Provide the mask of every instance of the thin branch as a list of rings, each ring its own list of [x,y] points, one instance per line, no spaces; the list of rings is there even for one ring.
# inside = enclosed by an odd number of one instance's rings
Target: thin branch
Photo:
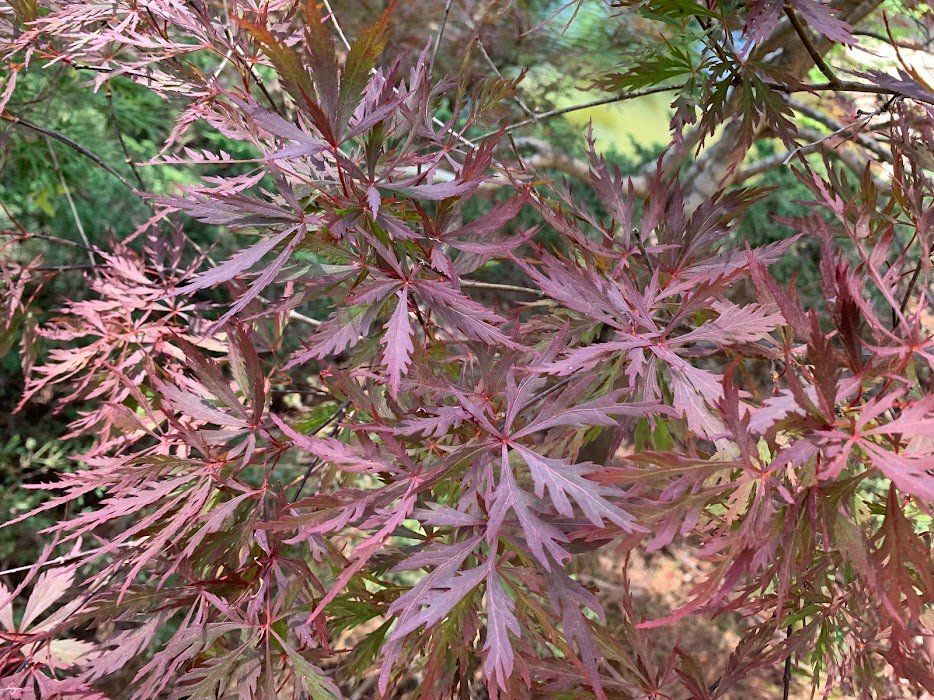
[[[544,296],[540,290],[516,285],[495,283],[471,280],[466,280],[462,279],[459,284],[464,287],[489,290],[493,291],[514,292],[538,296]]]
[[[345,48],[349,51],[351,47],[350,43],[342,29],[333,10],[330,5],[329,0],[323,0],[323,4],[328,13],[335,28]],[[455,136],[458,141],[471,148],[476,148],[477,144],[473,141],[465,137],[461,134],[457,134],[440,119],[436,116],[432,116],[432,122],[436,125],[446,128],[448,132]],[[398,95],[398,88],[392,86],[392,91]],[[369,73],[375,74],[376,70],[374,67]]]
[[[251,77],[273,109],[280,117],[285,118],[286,112],[273,97],[264,83],[255,70],[255,67],[247,64],[246,59],[240,55],[238,50],[237,55],[246,66]]]
[[[900,320],[899,316],[904,316],[907,307],[918,281],[925,262],[923,254],[914,270],[899,308],[900,313],[896,315],[893,308],[893,330],[898,327]],[[934,253],[934,246],[927,254],[929,258]]]
[[[282,118],[286,120],[286,112],[273,97],[251,63],[247,58],[241,46],[236,41],[229,27],[225,27],[225,33],[231,48],[218,69],[215,79],[216,79],[224,65],[228,61],[231,56],[244,68],[258,87],[274,111]]]
[[[293,310],[289,310],[289,318],[295,320],[317,327],[323,323],[318,320],[302,314]]]
[[[106,545],[92,550],[79,551],[73,554],[65,555],[44,562],[37,567],[33,564],[25,565],[11,568],[0,571],[0,576],[12,574],[30,570],[34,568],[44,568],[57,565],[71,563],[98,552],[113,545]],[[131,541],[117,544],[116,547],[123,548],[128,548],[135,547],[145,541],[146,537]]]
[[[503,79],[503,76],[501,72],[487,52],[483,43],[477,35],[476,39],[478,49],[485,60],[490,67],[499,78]],[[538,119],[536,113],[524,103],[522,99],[517,95],[513,95],[513,99],[520,108],[530,117],[534,119]]]
[[[934,98],[923,97],[916,94],[908,95],[898,91],[867,83],[855,81],[840,81],[836,86],[830,83],[804,84],[794,87],[765,80],[766,85],[775,90],[787,94],[791,94],[799,92],[823,92],[827,91],[842,92],[852,92],[884,95],[910,99],[928,104],[934,105]]]
[[[53,130],[37,125],[8,113],[1,113],[0,119],[31,130],[60,142],[84,156],[90,160],[110,174],[131,191],[136,192],[135,188],[122,175],[95,153],[71,138]]]
[[[606,97],[579,104],[540,113],[534,117],[512,124],[504,128],[502,133],[508,133],[522,128],[528,125],[573,112],[624,101],[659,93],[681,89],[684,85],[657,86],[638,91]],[[481,139],[496,135],[500,131],[491,131],[479,137]]]
[[[737,172],[734,182],[739,183],[785,165],[787,165],[787,160],[788,152],[781,152],[763,158],[747,166],[740,168]]]
[[[825,135],[811,129],[802,127],[797,134],[810,142],[792,150],[777,153],[738,169],[731,182],[738,183],[772,170],[787,165],[795,155],[805,155],[820,150],[828,155],[835,156],[857,175],[861,176],[865,170],[866,160],[863,155],[851,149],[845,149],[838,147],[844,144],[832,145],[827,141],[834,135]],[[891,184],[874,176],[873,181],[882,193],[891,191]],[[847,141],[846,145],[854,142]]]
[[[100,66],[96,66],[76,63],[64,57],[61,62],[78,70],[101,73],[106,73],[110,74],[117,73],[119,69]],[[139,78],[150,82],[151,83],[157,82],[156,78],[150,75],[136,71],[121,70],[117,75]]]
[[[822,135],[811,143],[805,144],[797,147],[789,151],[785,158],[785,163],[789,162],[796,154],[810,150],[831,139],[838,136],[843,136],[849,131],[853,129],[861,129],[873,118],[883,111],[888,110],[888,104],[872,112],[864,115],[855,120],[851,123],[846,125],[842,125],[834,131],[826,135]]]
[[[508,133],[547,119],[582,110],[664,92],[680,90],[685,85],[677,85],[658,86],[646,89],[599,99],[541,113],[535,116],[510,125],[501,130],[487,132],[478,137],[478,141],[500,133]],[[792,86],[765,80],[766,85],[775,90],[787,94],[802,92],[822,92],[826,91],[843,92],[854,92],[884,95],[897,98],[906,98],[929,104],[934,105],[934,97],[928,98],[913,94],[909,95],[904,93],[868,83],[853,81],[840,81],[836,84],[827,83],[807,84]]]
[[[309,395],[321,397],[328,397],[331,395],[326,392],[313,388],[304,389],[300,388],[289,387],[285,388],[270,388],[270,393],[282,395],[296,394],[301,395]]]
[[[840,80],[825,61],[820,53],[810,40],[806,29],[801,23],[792,7],[786,5],[784,11],[790,22],[805,48],[817,67],[833,86],[840,86]]]
[[[655,269],[652,261],[645,248],[641,230],[634,228],[633,227],[632,236],[635,241],[641,255],[649,271],[651,277],[655,277]]]
[[[212,81],[217,81],[223,70],[229,62],[234,52],[233,46],[231,46],[223,57],[220,63],[212,75]]]
[[[52,235],[26,231],[21,229],[19,232],[10,230],[4,231],[0,231],[0,236],[8,236],[23,240],[37,239],[44,240],[54,243],[79,248],[86,250],[94,250],[81,243]]]
[[[328,13],[344,47],[349,51],[351,46],[339,23],[335,14],[330,5],[329,0],[323,0],[323,4]]]
[[[479,30],[475,25],[473,17],[464,9],[463,14],[466,19],[468,26],[472,27],[477,46],[486,61],[496,76],[503,80],[504,78],[501,72],[486,50],[481,39]],[[520,154],[515,140],[512,134],[507,134],[507,140],[520,168],[523,172],[527,172],[527,168],[525,160]],[[525,104],[516,91],[512,94],[512,98],[521,109],[532,118],[536,118],[537,114]],[[533,199],[537,199],[537,195],[533,195]]]
[[[334,437],[340,428],[340,419],[344,414],[349,406],[350,401],[344,401],[334,414],[328,418],[326,422],[319,426],[318,431],[337,421],[333,428],[329,432],[328,437]],[[321,465],[321,459],[316,457],[309,465],[299,485],[290,500],[290,503],[294,503],[300,496],[308,480],[314,471]]]
[[[788,98],[786,101],[789,106],[813,120],[818,122],[832,131],[842,132],[846,129],[842,123],[821,111],[794,98]],[[851,135],[855,141],[881,159],[887,161],[891,161],[891,155],[879,142],[862,132]],[[872,127],[874,132],[885,124],[876,124]],[[868,120],[865,126],[869,125]]]
[[[441,20],[435,39],[430,60],[430,66],[434,66],[441,43],[448,19],[453,2],[453,0],[446,0]]]
[[[573,374],[562,379],[556,383],[542,391],[529,402],[526,407],[527,408],[531,407],[543,400],[552,394],[566,386],[573,378]]]
[[[792,677],[792,654],[789,652],[785,659],[782,681],[782,700],[789,700],[790,694],[790,689]],[[788,625],[786,633],[786,639],[791,637],[792,633],[792,626]]]
[[[19,230],[20,235],[27,237],[31,234],[16,217],[12,213],[3,201],[4,200],[0,199],[0,207],[11,223]],[[0,234],[5,235],[14,235],[14,231],[2,231]],[[69,241],[70,244],[75,242]]]
[[[145,190],[146,187],[138,170],[130,154],[123,135],[116,112],[113,99],[112,91],[109,81],[106,86],[106,97],[110,113],[115,134],[125,158],[125,161],[135,177],[141,191]]]
[[[65,178],[50,138],[46,136],[45,140],[56,172],[58,175],[75,224],[80,237],[85,247],[89,259],[92,265],[96,264],[96,257],[80,218],[69,186]]]
[[[43,272],[55,272],[78,271],[96,270],[101,268],[102,264],[93,263],[89,264],[75,264],[55,265],[41,266],[34,268],[36,271]]]
[[[515,142],[518,147],[527,147],[533,149],[534,153],[526,158],[525,162],[535,168],[555,169],[566,175],[587,183],[593,181],[589,161],[572,155],[556,148],[550,142],[534,137],[516,137]]]
[[[865,30],[855,30],[851,33],[858,36],[865,36],[887,44],[910,50],[921,51],[926,51],[934,41],[934,35],[923,43],[893,40],[886,36],[876,32]]]

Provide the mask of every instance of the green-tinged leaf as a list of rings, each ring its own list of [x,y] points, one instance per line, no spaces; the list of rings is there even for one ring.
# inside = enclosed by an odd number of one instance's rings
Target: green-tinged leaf
[[[705,5],[689,0],[648,0],[639,4],[639,13],[648,18],[669,23],[680,23],[695,16],[713,19],[718,17],[717,13]]]
[[[341,127],[338,117],[339,113],[339,83],[338,66],[332,34],[325,24],[320,5],[316,0],[304,0],[302,5],[305,18],[305,43],[308,59],[321,105],[330,120]]]
[[[370,79],[370,74],[386,44],[388,27],[393,4],[391,4],[375,23],[361,32],[350,48],[345,62],[340,85],[337,122],[339,129],[344,129]]]
[[[292,425],[296,431],[306,435],[312,434],[316,432],[333,418],[336,408],[334,402],[325,402],[315,406]]]
[[[184,688],[186,696],[194,700],[198,699],[213,700],[223,696],[236,672],[246,663],[244,655],[255,643],[259,635],[254,635],[236,649],[222,656],[208,660],[205,665],[197,667],[180,679],[180,685],[185,685],[186,681],[192,682],[197,681],[195,685]]]
[[[636,450],[638,452],[645,450],[649,445],[650,441],[652,438],[652,432],[646,417],[640,417],[637,422],[634,431],[634,438]]]
[[[347,668],[358,673],[364,671],[372,665],[381,651],[387,635],[392,625],[393,620],[388,620],[375,630],[369,634],[365,636],[363,640],[356,645],[347,662]]]
[[[239,22],[254,39],[259,43],[267,57],[273,64],[285,88],[298,105],[308,111],[313,122],[321,131],[323,136],[330,141],[335,141],[333,125],[315,99],[316,92],[312,81],[297,52],[278,39],[267,29],[241,19]]]
[[[279,635],[273,632],[285,652],[296,675],[301,681],[312,700],[336,700],[341,697],[341,692],[331,679],[319,668],[308,661],[295,650],[285,643]]]
[[[238,387],[244,396],[248,398],[253,408],[254,419],[258,418],[264,407],[265,401],[265,377],[262,371],[261,364],[252,340],[243,327],[235,325],[230,333],[230,341],[228,345],[230,366]]]
[[[612,92],[626,92],[677,81],[693,74],[698,70],[690,54],[685,50],[666,42],[664,50],[653,55],[640,57],[633,66],[623,73],[614,73],[595,82],[596,87]]]
[[[30,22],[38,18],[39,5],[38,0],[11,0],[11,4],[18,20],[22,23]]]
[[[371,604],[349,596],[339,596],[332,601],[326,609],[330,628],[333,634],[357,627],[382,614],[382,610]]]
[[[18,311],[13,314],[12,318],[6,328],[0,329],[0,358],[4,357],[12,348],[18,335],[18,332],[23,320],[23,316],[22,312]]]
[[[652,434],[652,443],[656,451],[663,452],[671,450],[674,446],[674,440],[668,426],[668,421],[662,419],[658,419],[654,430]]]

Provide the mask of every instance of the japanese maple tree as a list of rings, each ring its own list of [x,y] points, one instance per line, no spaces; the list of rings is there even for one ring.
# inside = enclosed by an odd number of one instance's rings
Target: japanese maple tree
[[[388,696],[728,697],[754,669],[784,669],[786,694],[793,672],[819,692],[880,696],[932,693],[930,506],[934,498],[934,340],[929,303],[934,93],[890,30],[881,38],[898,54],[898,72],[833,67],[834,50],[858,44],[860,24],[883,15],[880,2],[646,0],[609,15],[681,28],[682,42],[659,42],[653,55],[588,78],[615,102],[658,91],[672,94],[671,142],[657,161],[630,178],[603,158],[591,139],[583,163],[523,134],[583,105],[545,111],[528,108],[524,73],[499,70],[483,42],[483,23],[503,20],[524,3],[391,2],[350,33],[340,3],[286,0],[16,0],[0,11],[6,72],[0,116],[16,130],[67,139],[5,108],[21,74],[65,64],[96,84],[127,78],[182,107],[164,147],[147,165],[184,164],[214,172],[170,194],[135,188],[153,212],[131,238],[89,247],[88,294],[45,315],[31,306],[30,290],[45,274],[38,262],[3,269],[2,339],[21,332],[29,360],[22,406],[47,393],[74,415],[67,432],[89,446],[54,481],[30,485],[48,494],[40,507],[7,523],[55,512],[41,557],[0,586],[0,686],[20,697],[109,697],[112,677],[126,679],[116,697],[319,698]],[[599,551],[623,561],[677,544],[693,552],[704,572],[666,615],[644,618],[632,607],[625,575],[617,582],[624,620],[608,627],[601,587],[578,574]],[[736,242],[735,230],[747,210],[769,194],[755,176],[781,166],[793,168],[811,197],[799,216],[781,221],[796,234],[761,247]],[[657,630],[690,617],[740,619],[743,635],[730,657],[710,669],[680,646],[661,648]],[[807,302],[769,270],[807,238],[820,246],[820,290]],[[253,154],[249,159],[186,144],[196,123],[215,130]],[[185,228],[193,219],[219,228],[234,250],[222,256],[191,241]],[[759,162],[746,156],[770,137],[784,150]],[[574,23],[577,2],[547,21]],[[489,271],[509,272],[510,283],[490,281]]]

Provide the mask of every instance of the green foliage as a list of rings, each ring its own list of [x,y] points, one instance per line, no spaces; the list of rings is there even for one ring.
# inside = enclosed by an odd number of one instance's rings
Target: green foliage
[[[5,124],[6,140],[0,195],[10,213],[28,229],[71,233],[72,240],[80,242],[75,221],[65,194],[65,182],[77,208],[77,215],[92,242],[103,242],[109,232],[119,236],[127,236],[146,210],[138,199],[112,176],[89,163],[87,159],[55,140],[21,127]],[[119,145],[112,132],[106,95],[101,91],[93,93],[88,83],[93,77],[62,68],[51,68],[42,73],[31,72],[21,77],[14,96],[6,111],[72,138],[132,178]],[[112,85],[114,106],[120,116],[125,142],[132,157],[142,159],[156,150],[170,111],[158,97],[129,82],[114,81]],[[51,148],[62,169],[59,174],[50,155]],[[151,178],[148,184],[158,188],[161,178]]]
[[[54,437],[57,425],[46,425],[44,442],[35,437],[22,437],[19,433],[9,436],[0,446],[0,510],[4,515],[4,520],[9,520],[28,512],[46,500],[40,491],[23,489],[23,484],[47,481],[55,474],[70,471],[71,467],[69,457],[73,446]],[[40,515],[14,527],[0,528],[0,561],[11,566],[20,566],[34,561],[41,546],[41,538],[38,534],[39,530],[53,524],[56,519],[54,513]]]

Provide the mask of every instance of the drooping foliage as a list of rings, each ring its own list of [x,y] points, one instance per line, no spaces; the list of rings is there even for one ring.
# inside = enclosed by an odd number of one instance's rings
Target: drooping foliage
[[[816,687],[870,695],[899,688],[931,693],[931,538],[922,530],[934,496],[933,344],[930,311],[932,90],[906,61],[896,76],[875,69],[843,78],[824,59],[831,46],[856,44],[867,3],[655,1],[640,4],[641,20],[690,28],[690,40],[592,81],[610,91],[674,91],[673,143],[637,177],[625,178],[590,145],[582,175],[599,205],[592,206],[552,175],[581,168],[520,134],[555,114],[522,115],[521,78],[498,71],[476,32],[453,76],[438,72],[447,22],[463,24],[487,3],[420,3],[441,22],[414,51],[394,48],[394,2],[350,36],[329,3],[239,0],[19,1],[3,12],[6,104],[21,73],[64,63],[102,85],[120,75],[184,107],[162,151],[149,162],[228,168],[170,196],[138,192],[153,212],[129,238],[90,248],[89,293],[35,323],[28,299],[36,264],[4,270],[3,339],[29,319],[27,374],[23,405],[48,392],[77,412],[69,433],[89,440],[73,471],[32,486],[49,494],[35,511],[64,513],[44,532],[48,545],[34,565],[0,589],[0,684],[27,697],[106,697],[108,679],[124,673],[131,697],[361,697],[415,691],[424,698],[485,691],[491,696],[724,697],[752,670],[795,665]],[[706,566],[668,615],[642,620],[629,605],[623,625],[608,630],[598,587],[578,576],[579,564],[599,551],[624,559],[677,544],[687,545]],[[777,137],[811,198],[803,215],[781,221],[796,235],[764,246],[737,246],[732,235],[746,210],[765,195],[743,157],[765,135]],[[660,666],[652,652],[656,629],[691,616],[741,618],[742,641],[720,668],[705,668],[679,647]],[[821,249],[819,302],[807,305],[769,270],[807,238]],[[852,108],[857,97],[879,98],[878,107],[837,130],[831,118],[796,101],[813,93]],[[253,154],[249,159],[185,146],[188,129],[201,120]],[[191,219],[220,228],[235,250],[221,258],[185,238]],[[810,139],[807,120],[823,117],[833,133]],[[477,280],[489,269],[509,273],[514,285]],[[841,152],[860,148],[862,166]]]

